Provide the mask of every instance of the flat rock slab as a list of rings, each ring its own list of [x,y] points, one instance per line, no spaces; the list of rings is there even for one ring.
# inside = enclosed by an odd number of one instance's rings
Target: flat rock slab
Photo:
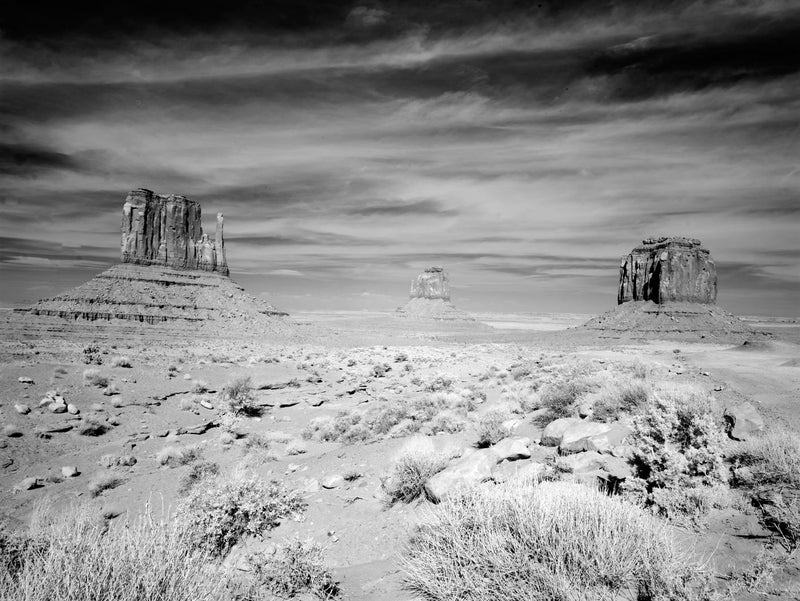
[[[621,445],[632,432],[631,428],[624,424],[618,423],[581,422],[568,427],[563,434],[559,448],[560,454],[567,454],[588,451],[596,451],[606,453],[610,452],[614,447]]]
[[[482,449],[459,459],[437,474],[428,479],[424,485],[425,493],[430,500],[437,503],[445,499],[459,489],[477,485],[491,477],[493,469],[498,462],[498,455],[491,449]]]
[[[503,460],[512,461],[523,459],[527,459],[531,457],[531,453],[529,449],[530,439],[526,437],[521,437],[517,438],[507,438],[503,439],[490,448],[497,456],[499,461]]]
[[[572,426],[583,422],[578,418],[568,418],[570,417],[557,419],[547,425],[541,435],[540,444],[543,446],[560,446],[564,432],[571,426]]]

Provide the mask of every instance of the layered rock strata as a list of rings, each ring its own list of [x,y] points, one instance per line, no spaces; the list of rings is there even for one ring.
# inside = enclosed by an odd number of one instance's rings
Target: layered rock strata
[[[450,288],[449,279],[447,274],[442,267],[434,266],[427,269],[412,281],[409,299],[414,299],[419,298],[426,299],[438,299],[446,301],[450,301]]]
[[[160,195],[145,189],[137,189],[129,193],[124,204],[121,228],[121,262],[148,265],[157,265],[174,268],[217,272],[225,275],[229,274],[224,247],[222,214],[218,214],[214,240],[210,239],[203,231],[201,221],[201,209],[199,203],[178,195]]]
[[[717,291],[717,277],[715,264],[708,249],[704,248],[699,240],[682,237],[645,238],[640,246],[635,247],[621,262],[618,292],[618,305],[630,301],[650,301],[660,304],[671,302],[685,302],[711,304],[716,303]]]

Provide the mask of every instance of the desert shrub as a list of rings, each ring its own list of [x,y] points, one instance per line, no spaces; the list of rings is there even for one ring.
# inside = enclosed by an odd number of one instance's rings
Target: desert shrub
[[[184,532],[176,526],[147,515],[127,523],[122,527],[108,527],[86,508],[72,508],[64,513],[56,514],[49,508],[36,510],[31,531],[26,535],[28,542],[17,548],[14,571],[0,569],[0,598],[18,601],[66,601],[89,600],[142,601],[223,601],[226,597],[226,573],[207,568],[207,557],[186,543]],[[0,562],[7,558],[0,550]]]
[[[533,370],[531,365],[526,363],[527,364],[516,365],[512,366],[509,370],[510,375],[512,380],[516,381],[524,379],[528,377],[532,374]]]
[[[447,410],[444,410],[437,413],[428,423],[422,431],[428,434],[434,435],[438,433],[446,433],[450,434],[463,431],[467,426],[467,421],[463,418],[459,412]]]
[[[792,432],[781,430],[775,430],[740,444],[732,451],[729,458],[733,466],[733,485],[746,491],[753,504],[760,509],[765,525],[780,535],[785,545],[792,550],[800,545],[800,436]]]
[[[575,380],[554,382],[544,387],[541,391],[539,401],[541,407],[546,411],[539,417],[539,421],[543,423],[548,423],[560,418],[569,417],[573,415],[575,402],[589,389],[583,382]]]
[[[645,600],[684,600],[701,598],[695,592],[706,585],[705,574],[687,553],[681,551],[667,524],[654,518],[637,506],[576,483],[514,480],[503,485],[468,489],[452,496],[432,509],[429,518],[416,528],[403,554],[404,585],[409,591],[428,601],[487,601],[499,599],[511,601],[614,599]]]
[[[292,597],[302,593],[310,593],[320,599],[334,599],[339,593],[339,587],[325,561],[323,546],[310,540],[294,539],[279,546],[272,551],[248,556],[248,564],[252,567],[255,586],[265,588],[277,596],[285,598]]]
[[[88,345],[82,349],[83,355],[82,359],[84,364],[93,364],[100,365],[103,363],[102,354],[99,348],[95,345]]]
[[[306,505],[298,493],[287,488],[281,483],[276,481],[266,482],[254,476],[236,472],[232,477],[208,479],[193,488],[178,510],[177,521],[186,526],[191,543],[204,551],[216,556],[222,556],[245,535],[258,536],[278,525],[281,519],[300,513]]]
[[[129,357],[125,356],[117,356],[112,359],[111,363],[112,367],[125,368],[132,368],[132,363]]]
[[[307,452],[307,448],[301,441],[297,440],[291,440],[287,445],[285,451],[286,455],[291,456],[303,454]]]
[[[83,372],[83,379],[85,384],[88,385],[95,386],[99,388],[106,388],[109,384],[109,379],[105,376],[101,375],[97,369],[88,369]]]
[[[495,444],[510,434],[509,430],[503,423],[509,419],[508,413],[498,410],[493,410],[485,413],[478,418],[477,425],[477,441],[476,443],[478,447],[487,447]]]
[[[423,384],[423,389],[427,392],[439,392],[446,391],[451,389],[455,381],[452,376],[445,374],[438,374]]]
[[[101,436],[111,429],[110,425],[96,418],[88,417],[81,421],[80,425],[78,427],[78,434],[85,436]]]
[[[250,376],[243,376],[235,379],[224,386],[220,393],[220,399],[230,413],[235,415],[256,416],[261,414],[262,408],[254,402],[252,382]]]
[[[609,422],[618,420],[624,414],[631,414],[646,406],[652,394],[652,389],[647,383],[641,380],[627,380],[615,384],[604,396],[594,403],[592,416],[596,421]]]
[[[94,478],[92,478],[87,487],[92,497],[100,495],[103,491],[112,489],[117,487],[124,483],[125,479],[111,472],[97,474]]]
[[[209,388],[209,384],[206,381],[197,379],[192,381],[192,387],[191,392],[195,394],[202,394],[208,392]]]
[[[448,465],[448,457],[434,449],[433,445],[424,439],[409,442],[400,451],[394,461],[390,473],[382,483],[382,488],[390,504],[400,501],[408,503],[423,495],[425,482],[432,476],[441,471]]]
[[[127,455],[105,454],[98,460],[98,464],[105,468],[128,467],[135,465],[137,463],[137,459],[131,455]]]
[[[717,415],[708,397],[698,391],[676,391],[670,392],[658,392],[633,420],[633,432],[629,440],[633,448],[631,460],[635,474],[635,480],[624,485],[630,489],[640,486],[645,504],[665,515],[674,514],[684,501],[693,514],[705,506],[696,502],[706,494],[702,491],[690,492],[692,488],[717,485],[725,480],[723,465],[723,430],[721,420]],[[675,493],[665,493],[662,489],[682,489],[682,501],[675,503]],[[664,500],[670,500],[665,506],[658,503]]]
[[[539,408],[541,401],[539,394],[537,393],[533,384],[527,381],[512,381],[505,385],[501,391],[501,398],[506,401],[519,404],[519,412],[528,413]]]
[[[188,464],[198,460],[202,457],[202,449],[199,447],[183,447],[167,446],[159,451],[156,455],[156,461],[161,465],[175,467]]]
[[[191,463],[189,470],[181,479],[179,487],[179,493],[183,495],[187,493],[198,483],[205,479],[217,476],[219,472],[219,464],[206,460]]]
[[[272,445],[272,441],[265,434],[254,432],[247,435],[244,440],[244,448],[248,451],[257,449],[270,450]]]
[[[649,374],[649,369],[647,365],[639,360],[635,360],[630,366],[630,370],[634,378],[643,380],[647,378]]]

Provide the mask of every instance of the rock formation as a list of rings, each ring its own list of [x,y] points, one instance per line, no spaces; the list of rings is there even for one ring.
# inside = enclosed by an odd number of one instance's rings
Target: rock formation
[[[682,237],[647,238],[621,261],[618,294],[618,304],[630,301],[650,301],[660,304],[671,302],[685,302],[711,304],[715,303],[717,294],[717,278],[715,264],[708,250],[702,246],[699,240]]]
[[[171,323],[215,327],[224,331],[274,329],[273,322],[269,323],[262,318],[287,314],[277,310],[262,299],[251,296],[230,279],[224,248],[222,214],[218,215],[215,239],[211,241],[201,228],[201,205],[180,195],[161,196],[144,189],[137,189],[128,194],[123,207],[121,249],[121,264],[114,266],[82,285],[51,298],[42,300],[27,310],[28,314],[94,322],[118,320],[151,324]]]
[[[440,299],[446,301],[450,301],[450,288],[448,276],[442,267],[434,266],[427,269],[412,281],[409,299],[421,298],[424,299]]]
[[[435,266],[427,269],[412,281],[409,302],[396,310],[399,314],[405,317],[424,319],[470,321],[476,321],[470,315],[456,308],[450,301],[450,286],[448,274],[442,267]]]
[[[594,318],[583,325],[583,329],[598,330],[610,337],[631,336],[654,338],[705,339],[724,341],[740,341],[756,334],[752,328],[727,311],[716,306],[717,288],[716,267],[708,249],[704,248],[699,240],[682,237],[646,238],[621,260],[617,296],[618,307]]]
[[[178,195],[159,195],[145,189],[137,189],[129,193],[123,207],[121,242],[121,262],[145,265],[159,265],[172,268],[213,271],[227,276],[229,272],[225,255],[223,235],[223,215],[218,213],[215,239],[211,240],[203,231],[201,223],[201,209],[199,203]]]

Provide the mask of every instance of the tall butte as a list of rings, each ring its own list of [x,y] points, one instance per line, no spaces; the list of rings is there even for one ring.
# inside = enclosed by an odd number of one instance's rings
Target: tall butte
[[[443,268],[438,266],[434,266],[426,269],[412,281],[408,302],[397,309],[397,313],[405,317],[425,319],[476,321],[469,314],[456,308],[451,302],[449,276]]]
[[[222,214],[217,214],[215,238],[211,240],[202,230],[200,203],[178,195],[160,195],[145,189],[135,189],[128,194],[122,209],[121,234],[121,264],[112,267],[80,286],[51,298],[39,301],[27,311],[32,314],[65,318],[72,320],[106,321],[119,320],[152,324],[164,322],[200,325],[222,324],[225,332],[244,330],[253,331],[269,323],[262,318],[287,314],[277,310],[262,299],[247,294],[243,288],[230,279],[224,244]]]
[[[717,277],[716,266],[708,249],[697,239],[677,236],[645,239],[628,254],[621,259],[617,292],[617,308],[596,317],[584,324],[584,328],[602,331],[615,336],[622,333],[652,337],[704,338],[723,340],[739,340],[753,336],[755,332],[735,316],[716,306],[717,292]]]

